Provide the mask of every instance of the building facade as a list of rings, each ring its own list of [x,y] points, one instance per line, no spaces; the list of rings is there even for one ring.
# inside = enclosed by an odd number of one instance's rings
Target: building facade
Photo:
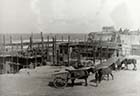
[[[140,34],[139,30],[135,31],[130,31],[127,29],[123,30],[121,29],[117,31],[116,32],[115,28],[111,27],[103,27],[101,32],[92,32],[88,34],[88,40],[90,41],[94,41],[98,40],[103,41],[112,42],[120,44],[122,48],[122,54],[125,55],[139,55],[136,53],[140,51],[139,50],[138,47],[136,48],[133,47],[135,46],[139,46],[140,44]],[[134,51],[135,49],[135,53]]]

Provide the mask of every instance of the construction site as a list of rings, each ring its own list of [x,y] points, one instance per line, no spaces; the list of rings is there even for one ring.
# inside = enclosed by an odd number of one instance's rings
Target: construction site
[[[0,74],[1,72],[0,79],[0,85],[2,89],[0,89],[0,94],[4,96],[44,96],[59,96],[57,95],[66,96],[73,96],[71,95],[79,96],[81,93],[81,96],[91,96],[94,94],[98,96],[102,96],[104,93],[104,96],[117,96],[119,95],[124,96],[128,96],[128,94],[132,94],[129,96],[139,96],[139,87],[134,86],[138,84],[139,84],[139,67],[140,69],[139,62],[139,43],[128,41],[129,36],[135,36],[133,35],[127,35],[127,42],[123,39],[120,38],[124,36],[124,31],[112,31],[113,27],[104,27],[102,33],[92,32],[85,36],[87,38],[83,38],[83,40],[73,40],[71,36],[67,34],[67,39],[62,37],[58,39],[56,35],[52,36],[47,35],[47,38],[42,37],[44,36],[42,32],[40,34],[40,40],[36,41],[33,40],[33,34],[30,35],[28,42],[23,40],[21,35],[20,42],[14,42],[11,36],[9,43],[5,43],[5,35],[3,35],[3,42],[1,45],[1,50],[0,61],[1,59],[0,68]],[[70,82],[66,82],[69,84],[64,88],[58,89],[51,85],[51,82],[55,82],[53,80],[54,77],[53,74],[59,71],[65,72],[64,70],[72,66],[80,68],[82,66],[83,68],[90,67],[100,64],[102,68],[105,64],[105,66],[109,66],[117,61],[118,57],[119,58],[131,56],[137,60],[137,71],[129,71],[134,67],[131,65],[129,65],[129,70],[113,71],[114,76],[114,80],[108,80],[110,81],[103,80],[101,84],[97,87],[95,81],[94,83],[95,74],[89,76],[88,81],[88,86],[83,86],[83,80],[77,80],[74,87],[70,87]],[[133,81],[131,78],[129,77],[133,77]],[[78,68],[74,70],[79,70]],[[133,92],[128,92],[130,90]],[[131,87],[129,86],[133,86],[133,88]],[[127,88],[124,87],[127,86]],[[67,94],[64,93],[67,92]]]
[[[129,39],[126,40],[126,41],[122,39],[124,35],[128,38],[130,37],[130,35],[127,35],[128,33],[129,32],[123,33],[127,30],[121,31],[123,30],[115,31],[113,27],[103,27],[102,32],[98,33],[99,32],[93,32],[89,33],[86,37],[79,41],[73,40],[71,38],[68,34],[67,37],[64,41],[63,36],[63,34],[61,38],[62,39],[57,39],[57,36],[46,36],[48,37],[44,39],[42,31],[40,34],[40,40],[36,41],[33,41],[33,34],[31,34],[31,35],[28,42],[23,40],[21,35],[19,42],[14,42],[12,41],[12,37],[10,35],[10,39],[9,43],[5,43],[5,35],[2,36],[3,43],[1,44],[0,61],[1,59],[0,68],[0,72],[1,74],[6,73],[15,73],[19,71],[20,69],[25,68],[34,68],[38,66],[50,65],[55,66],[68,66],[76,64],[80,64],[88,61],[93,63],[91,64],[94,64],[99,61],[101,63],[105,60],[106,60],[112,57],[116,57],[130,55],[138,55],[140,48],[139,49],[139,44],[130,44],[130,43]],[[131,35],[131,36],[135,36],[133,35],[135,34]],[[125,43],[127,42],[129,41],[129,43]]]
[[[0,96],[140,96],[140,33],[140,11],[139,0],[0,0]]]

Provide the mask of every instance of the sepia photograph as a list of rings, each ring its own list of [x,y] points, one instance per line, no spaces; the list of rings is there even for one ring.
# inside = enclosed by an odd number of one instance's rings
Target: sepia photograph
[[[140,96],[140,11],[140,0],[0,0],[0,96]]]

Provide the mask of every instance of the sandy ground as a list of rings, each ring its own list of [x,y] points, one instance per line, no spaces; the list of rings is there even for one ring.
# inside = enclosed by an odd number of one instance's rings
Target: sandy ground
[[[96,87],[94,82],[92,82],[94,78],[94,75],[90,75],[90,76],[88,79],[88,86],[83,86],[84,80],[78,80],[76,81],[76,85],[73,87],[67,86],[66,88],[62,89],[57,89],[52,86],[50,86],[48,85],[51,80],[52,82],[52,76],[51,74],[55,71],[59,70],[61,68],[47,66],[38,68],[34,70],[29,70],[28,71],[30,71],[30,74],[27,74],[27,71],[28,70],[25,70],[17,74],[9,74],[1,75],[0,78],[0,96],[140,96],[140,66],[139,61],[140,63],[140,58],[138,58],[138,63],[137,65],[138,69],[137,71],[129,70],[123,70],[115,72],[116,71],[113,72],[114,76],[114,80],[105,81],[107,80],[102,81],[100,85],[97,87]],[[129,66],[130,69],[132,69],[132,66]]]

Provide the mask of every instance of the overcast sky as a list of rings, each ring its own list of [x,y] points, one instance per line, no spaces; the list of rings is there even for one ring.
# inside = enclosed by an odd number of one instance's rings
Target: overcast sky
[[[58,32],[65,33],[71,33],[69,32],[76,33],[85,33],[95,31],[100,31],[102,26],[114,26],[117,28],[121,28],[119,27],[125,28],[136,29],[140,28],[140,11],[139,13],[140,7],[140,1],[138,0],[0,0],[0,33],[29,33],[33,32],[34,33],[42,31],[42,32],[47,33],[60,33]]]

